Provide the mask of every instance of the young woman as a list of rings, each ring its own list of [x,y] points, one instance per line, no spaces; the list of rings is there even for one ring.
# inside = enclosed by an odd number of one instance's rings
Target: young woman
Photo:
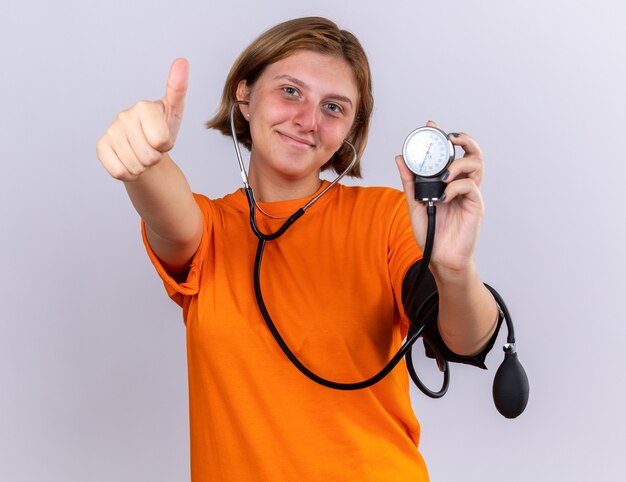
[[[193,481],[331,481],[429,480],[425,464],[417,448],[421,430],[410,403],[407,367],[402,363],[380,382],[364,390],[338,391],[316,384],[295,369],[273,339],[258,308],[254,295],[253,270],[257,239],[249,226],[249,208],[242,190],[214,200],[192,193],[184,176],[168,154],[174,145],[183,115],[188,72],[187,61],[178,58],[171,67],[164,99],[140,103],[120,113],[97,144],[98,157],[111,175],[123,182],[141,218],[146,248],[171,298],[182,306],[187,333],[191,436],[191,468]],[[406,279],[421,259],[420,243],[426,238],[425,207],[413,199],[413,176],[399,155],[395,160],[405,189],[347,187],[337,183],[278,239],[267,243],[261,273],[264,301],[288,345],[300,360],[323,378],[344,382],[361,381],[379,371],[399,347],[410,325],[402,302],[419,295],[407,291]],[[257,199],[256,216],[260,230],[273,233],[285,219],[329,185],[319,177],[324,168],[341,172],[348,167],[355,151],[360,159],[366,143],[373,103],[368,60],[356,37],[324,18],[303,18],[282,23],[265,32],[238,57],[226,81],[221,106],[208,125],[230,135],[230,108],[236,103],[234,123],[240,142],[250,150],[248,179]],[[479,146],[469,135],[462,133],[451,138],[466,154],[449,167],[444,201],[439,205],[435,246],[429,266],[440,295],[438,320],[428,336],[448,359],[481,366],[498,324],[498,308],[480,280],[472,257],[484,208],[479,190],[484,168]],[[358,162],[348,174],[359,177]]]

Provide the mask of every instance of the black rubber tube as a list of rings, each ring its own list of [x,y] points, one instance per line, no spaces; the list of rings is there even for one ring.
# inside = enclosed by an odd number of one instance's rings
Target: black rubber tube
[[[251,225],[259,240],[255,257],[254,274],[254,288],[257,304],[267,326],[282,351],[296,368],[306,376],[315,382],[326,387],[339,390],[356,390],[370,387],[384,378],[402,359],[410,351],[412,346],[417,340],[426,326],[426,323],[411,331],[405,342],[398,351],[378,373],[367,379],[357,382],[339,382],[326,379],[316,374],[303,364],[295,355],[284,340],[275,325],[264,302],[261,286],[261,268],[264,249],[266,241],[275,239],[284,233],[289,226],[304,213],[301,209],[290,217],[277,232],[269,235],[260,232],[256,227],[253,208],[251,206]],[[426,272],[434,238],[435,209],[433,205],[428,205],[428,232],[422,266],[413,285],[414,289],[418,286]],[[420,319],[422,313],[427,305],[426,301],[415,311],[416,319]],[[431,300],[432,296],[426,300]]]

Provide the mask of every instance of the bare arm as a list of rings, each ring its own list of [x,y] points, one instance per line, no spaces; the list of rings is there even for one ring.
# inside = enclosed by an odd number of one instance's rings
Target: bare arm
[[[202,236],[203,222],[201,213],[185,177],[180,169],[172,160],[168,154],[164,154],[162,160],[135,181],[126,181],[125,186],[133,205],[144,221],[149,244],[170,273],[175,274],[185,271],[197,249]]]
[[[456,272],[443,270],[431,265],[438,289],[439,295],[439,315],[438,319],[439,331],[443,340],[450,350],[460,355],[474,355],[481,352],[490,340],[496,328],[498,319],[498,310],[494,298],[481,281],[473,262],[465,270]]]
[[[174,145],[183,115],[188,73],[188,63],[182,59],[177,59],[172,65],[168,78],[165,98],[157,101],[143,101],[120,113],[97,143],[97,154],[103,165],[113,177],[124,182],[126,189],[135,208],[146,224],[146,232],[150,245],[169,271],[174,274],[182,272],[186,269],[200,242],[203,224],[201,213],[194,199],[190,188],[182,172],[167,153]]]

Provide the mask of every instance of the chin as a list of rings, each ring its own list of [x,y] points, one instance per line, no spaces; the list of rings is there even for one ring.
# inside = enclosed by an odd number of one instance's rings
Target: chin
[[[306,156],[290,153],[285,153],[279,158],[283,160],[273,163],[273,168],[284,177],[291,180],[297,180],[306,178],[318,174],[321,167],[324,163],[317,165],[318,164]]]

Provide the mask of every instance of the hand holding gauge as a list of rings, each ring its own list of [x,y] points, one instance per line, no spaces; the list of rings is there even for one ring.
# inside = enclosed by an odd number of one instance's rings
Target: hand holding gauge
[[[427,232],[426,214],[429,205],[439,205],[437,217],[437,233],[432,262],[440,268],[457,272],[467,269],[472,263],[473,254],[479,234],[484,208],[480,188],[484,173],[484,163],[480,146],[472,137],[465,132],[446,134],[434,122],[430,121],[422,127],[417,128],[408,135],[403,146],[402,155],[395,156],[407,202],[416,241],[422,248]],[[463,155],[455,160],[455,150],[457,146],[462,149]]]

